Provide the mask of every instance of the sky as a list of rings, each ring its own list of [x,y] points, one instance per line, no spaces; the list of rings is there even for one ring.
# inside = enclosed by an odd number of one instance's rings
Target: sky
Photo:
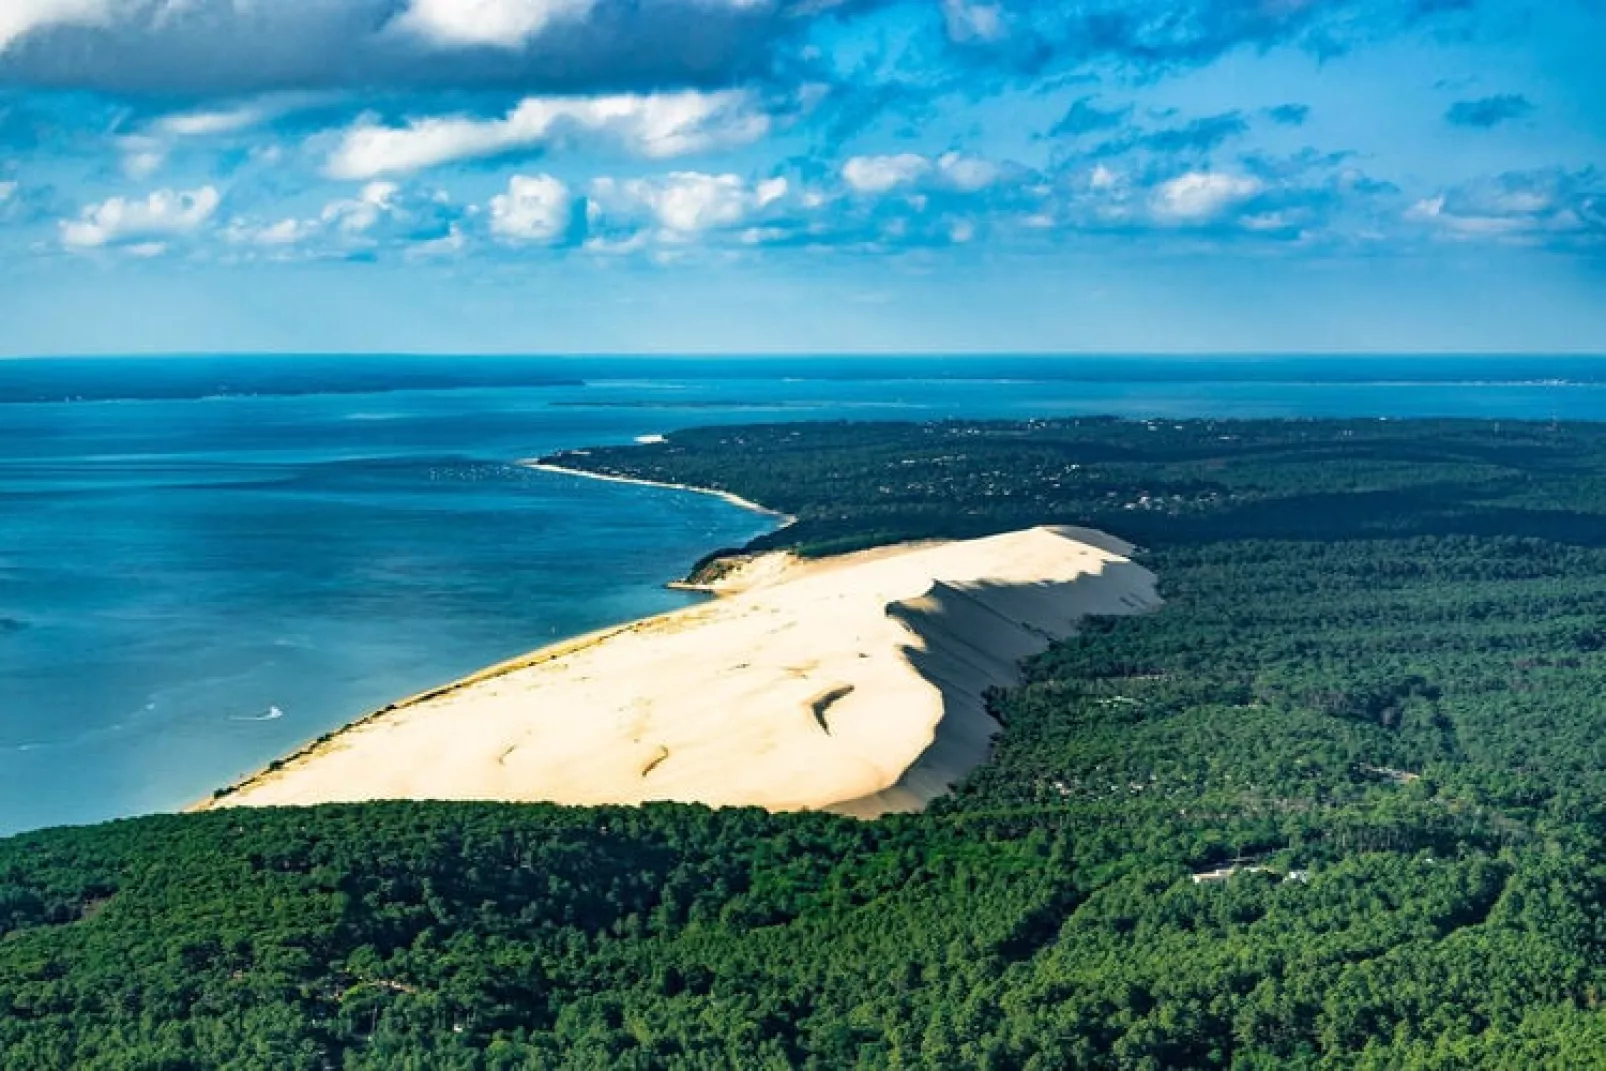
[[[0,0],[0,355],[207,352],[688,353],[855,352],[1606,352],[1606,0]]]

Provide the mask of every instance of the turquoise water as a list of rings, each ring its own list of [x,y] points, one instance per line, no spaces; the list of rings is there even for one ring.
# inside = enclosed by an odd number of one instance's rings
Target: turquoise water
[[[368,709],[564,636],[686,604],[692,597],[662,588],[709,548],[744,543],[772,522],[709,497],[532,472],[511,462],[560,448],[615,443],[696,424],[816,419],[929,419],[941,417],[1442,415],[1545,419],[1606,419],[1606,386],[1588,359],[1150,361],[1013,359],[810,361],[401,361],[301,358],[209,361],[0,362],[0,832],[175,808]],[[391,381],[414,389],[375,391]]]

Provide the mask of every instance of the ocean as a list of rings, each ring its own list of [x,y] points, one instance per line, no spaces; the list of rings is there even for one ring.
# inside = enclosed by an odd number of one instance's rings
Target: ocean
[[[809,420],[911,420],[1072,416],[1185,417],[1445,416],[1545,420],[1606,420],[1606,359],[1525,357],[585,359],[316,357],[0,361],[0,833],[177,808],[370,709],[551,641],[694,601],[663,586],[711,548],[738,545],[770,528],[772,519],[705,496],[528,471],[513,462],[558,449],[618,443],[700,424]]]

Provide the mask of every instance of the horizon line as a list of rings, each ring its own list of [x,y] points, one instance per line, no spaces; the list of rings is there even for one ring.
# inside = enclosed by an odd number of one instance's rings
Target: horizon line
[[[1606,359],[1606,350],[1439,350],[1435,349],[1295,350],[1098,350],[822,351],[800,350],[752,351],[526,351],[284,350],[103,351],[0,354],[0,362],[103,360],[199,360],[213,358],[274,359],[340,358],[367,359],[594,360],[712,360],[873,359],[919,360],[1008,358],[1027,359],[1176,359],[1225,360],[1354,358],[1541,358]]]

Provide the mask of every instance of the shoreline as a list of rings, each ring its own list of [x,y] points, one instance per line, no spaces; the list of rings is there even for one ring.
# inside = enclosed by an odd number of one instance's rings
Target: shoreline
[[[560,465],[537,459],[522,459],[514,463],[520,467],[555,474],[588,479],[694,493],[718,498],[730,504],[746,510],[777,518],[781,523],[774,531],[779,532],[797,522],[796,516],[765,506],[727,491],[711,488],[602,473]]]
[[[1089,530],[1047,526],[965,541],[901,544],[808,561],[782,550],[754,556],[706,589],[717,598],[552,644],[371,712],[236,781],[188,810],[400,799],[545,801],[577,806],[675,801],[784,810],[824,810],[861,817],[921,809],[986,759],[1000,726],[985,708],[988,690],[1018,681],[1021,660],[1076,629],[1088,615],[1140,613],[1159,605],[1153,575],[1130,561],[1128,544]]]
[[[465,688],[587,648],[642,623],[683,612],[678,609],[589,632],[532,650],[402,698],[370,711],[325,733],[270,762],[227,783],[208,796],[182,807],[178,813],[198,813],[213,809],[234,794],[252,787],[294,763],[313,758],[322,750],[337,743],[340,737],[384,718],[450,695]]]
[[[337,745],[343,737],[383,719],[449,696],[468,688],[583,651],[617,636],[696,609],[692,605],[598,629],[534,649],[392,702],[364,714],[329,731],[270,762],[226,784],[212,794],[181,808],[180,813],[197,813],[215,809],[234,795],[263,783],[293,764],[316,758],[320,753]],[[684,589],[716,596],[720,593],[709,588],[688,586]]]
[[[295,762],[315,757],[319,751],[336,743],[340,737],[381,719],[450,695],[469,687],[579,651],[662,618],[672,617],[695,607],[686,607],[601,628],[531,650],[375,708],[228,782],[209,795],[180,808],[180,813],[194,813],[210,810],[234,794],[246,790]],[[796,521],[796,517],[719,489],[604,474],[558,465],[536,459],[520,459],[512,463],[519,467],[572,477],[674,490],[711,496],[748,511],[776,518],[781,522],[770,534],[784,530]],[[717,597],[729,593],[718,585],[700,584],[684,578],[665,581],[667,589]]]

